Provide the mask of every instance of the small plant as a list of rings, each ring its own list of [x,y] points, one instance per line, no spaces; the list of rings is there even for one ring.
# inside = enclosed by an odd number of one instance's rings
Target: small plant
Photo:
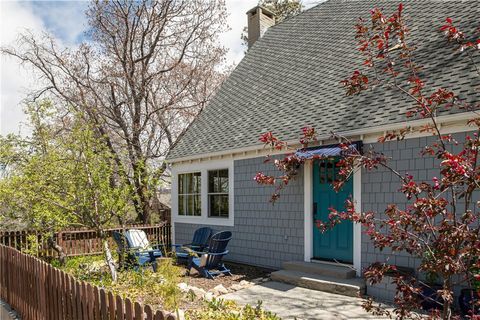
[[[248,304],[243,307],[239,306],[233,301],[213,298],[211,301],[206,301],[203,310],[196,310],[188,312],[185,316],[187,320],[281,320],[278,316],[271,312],[262,309],[262,303],[260,300],[255,307],[248,305]]]

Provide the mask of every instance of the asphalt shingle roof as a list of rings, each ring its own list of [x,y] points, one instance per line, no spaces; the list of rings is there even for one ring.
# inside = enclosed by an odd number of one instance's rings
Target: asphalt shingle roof
[[[259,135],[270,130],[285,140],[297,139],[301,128],[306,125],[314,126],[320,134],[327,134],[333,130],[339,132],[405,121],[405,109],[412,105],[396,90],[379,88],[354,96],[347,96],[340,82],[360,66],[363,60],[356,48],[355,31],[354,26],[360,16],[368,19],[370,10],[375,7],[383,8],[387,14],[393,13],[400,0],[330,0],[314,7],[297,16],[270,28],[261,39],[257,41],[220,89],[212,101],[194,122],[170,153],[168,159],[188,157],[259,145]],[[411,31],[409,39],[417,48],[414,54],[417,62],[423,66],[428,79],[427,86],[438,88],[444,85],[470,101],[479,101],[480,79],[466,55],[454,50],[454,46],[446,44],[445,36],[438,30],[448,16],[467,34],[473,35],[480,24],[480,1],[464,0],[408,0],[404,2],[404,13]],[[478,54],[476,63],[480,65]]]

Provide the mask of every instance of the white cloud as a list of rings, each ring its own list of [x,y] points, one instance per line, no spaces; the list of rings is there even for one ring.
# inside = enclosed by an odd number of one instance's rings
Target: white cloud
[[[44,31],[48,31],[56,37],[61,45],[74,45],[82,35],[86,27],[83,11],[86,6],[86,2],[28,2],[0,1],[0,46],[14,46],[19,34],[28,30],[35,34],[39,34]],[[22,124],[26,119],[23,109],[23,101],[32,90],[39,87],[34,75],[34,70],[22,66],[17,59],[3,55],[0,55],[0,134],[15,133],[28,134],[28,129]]]
[[[69,46],[78,44],[83,38],[84,33],[87,28],[87,19],[85,13],[88,6],[88,1],[69,1],[43,1],[23,2],[24,6],[27,6],[31,8],[34,14],[42,20],[45,26],[46,30],[62,41],[64,44]]]
[[[19,133],[21,126],[21,122],[25,120],[25,116],[22,111],[21,100],[24,99],[30,88],[36,84],[34,83],[31,70],[27,70],[20,65],[17,60],[1,54],[0,59],[0,134],[13,133],[11,132]],[[42,30],[44,27],[42,21],[34,15],[30,9],[17,2],[2,2],[0,4],[0,46],[14,45],[19,33],[28,30]]]
[[[226,0],[226,5],[228,14],[227,20],[230,27],[230,30],[222,35],[220,39],[223,45],[229,49],[226,57],[229,64],[238,64],[244,55],[245,47],[242,46],[242,41],[240,38],[243,29],[247,24],[247,17],[246,12],[258,4],[258,0]]]

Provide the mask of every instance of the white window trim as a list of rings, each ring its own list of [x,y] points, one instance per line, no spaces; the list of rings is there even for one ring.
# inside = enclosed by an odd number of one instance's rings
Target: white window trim
[[[175,164],[172,167],[172,222],[212,225],[229,226],[234,226],[234,170],[233,159],[220,159],[207,162],[198,162]],[[229,179],[229,218],[216,218],[208,216],[208,171],[213,170],[220,170],[223,169],[228,169]],[[201,172],[201,216],[182,216],[178,214],[178,174],[192,173],[195,172]]]

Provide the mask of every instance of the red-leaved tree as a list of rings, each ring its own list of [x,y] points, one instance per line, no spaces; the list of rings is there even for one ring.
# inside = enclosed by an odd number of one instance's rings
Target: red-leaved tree
[[[347,201],[344,208],[331,208],[328,221],[317,221],[317,226],[324,232],[345,220],[361,223],[364,231],[379,250],[388,248],[394,253],[405,252],[420,261],[418,274],[437,275],[440,285],[436,290],[438,297],[434,302],[439,305],[431,311],[429,317],[446,319],[459,318],[459,314],[453,310],[455,286],[475,287],[480,279],[480,203],[474,199],[480,188],[480,166],[478,162],[480,142],[480,115],[475,116],[480,104],[478,99],[468,102],[448,88],[430,88],[421,75],[421,67],[415,63],[414,49],[407,40],[409,32],[402,13],[403,7],[401,3],[393,14],[387,16],[381,9],[372,9],[368,22],[360,18],[355,28],[359,52],[365,57],[363,65],[364,72],[357,70],[340,84],[345,87],[347,95],[357,95],[373,86],[398,90],[411,106],[405,117],[428,120],[428,124],[421,127],[408,127],[387,133],[379,139],[380,143],[395,140],[402,140],[409,134],[422,132],[434,136],[435,143],[424,146],[422,155],[436,157],[440,163],[439,176],[429,181],[417,181],[413,175],[401,173],[389,164],[389,158],[371,148],[362,152],[352,147],[349,138],[331,134],[341,140],[342,158],[338,161],[339,175],[332,187],[337,191],[358,170],[372,171],[382,167],[397,177],[401,185],[399,192],[404,194],[408,202],[407,207],[392,203],[382,212],[360,212],[356,210],[353,199]],[[432,298],[424,294],[427,284],[423,276],[408,276],[396,271],[396,266],[378,262],[371,265],[362,272],[371,285],[380,282],[388,272],[396,286],[395,306],[393,312],[380,307],[368,300],[363,307],[377,314],[395,316],[400,319],[421,317],[413,311],[420,309],[423,300]],[[304,161],[323,160],[320,156],[303,157],[296,154],[295,149],[269,132],[262,135],[260,139],[265,145],[279,151],[289,150],[283,159],[271,160],[282,173],[278,176],[270,176],[260,172],[254,178],[259,184],[276,186],[271,201],[277,201],[281,192],[297,174]],[[468,57],[467,62],[472,64],[479,77],[480,71],[475,61],[480,50],[480,39],[475,40],[473,34],[469,37],[456,27],[452,19],[447,17],[445,24],[439,27],[455,50],[459,50]],[[472,111],[473,117],[466,123],[472,127],[464,141],[456,141],[451,134],[443,134],[436,115],[443,113]],[[315,128],[304,127],[299,144],[303,152],[309,152],[305,148],[317,141]],[[453,152],[454,147],[462,147],[460,152]]]

